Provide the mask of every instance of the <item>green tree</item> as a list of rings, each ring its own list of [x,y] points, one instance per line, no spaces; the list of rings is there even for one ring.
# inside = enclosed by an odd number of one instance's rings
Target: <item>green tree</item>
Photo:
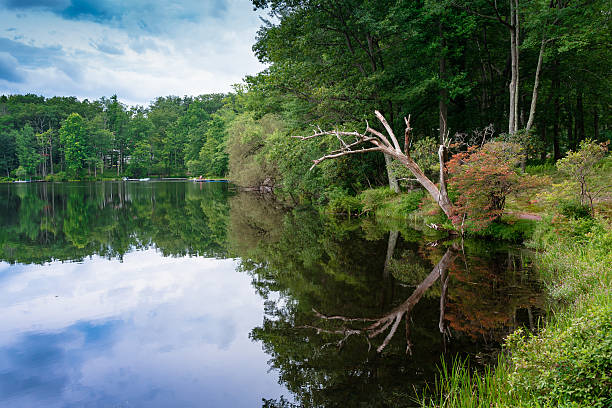
[[[113,133],[106,128],[106,118],[103,113],[99,113],[86,123],[88,139],[87,146],[88,146],[87,159],[89,166],[93,165],[94,169],[94,177],[97,177],[98,167],[102,173],[104,171],[105,159],[109,152],[112,146]]]
[[[11,132],[14,136],[16,143],[17,156],[18,156],[20,172],[19,176],[32,176],[36,174],[38,165],[41,163],[42,159],[38,151],[38,142],[33,128],[26,124],[21,130]]]
[[[589,205],[592,215],[594,211],[593,206],[593,200],[602,192],[610,188],[608,175],[604,174],[600,174],[601,170],[597,166],[605,156],[607,149],[607,144],[599,144],[589,139],[581,141],[579,150],[575,151],[569,151],[566,157],[560,160],[556,164],[558,170],[571,178],[579,187],[579,195],[581,205]],[[602,182],[598,188],[594,188],[594,179],[598,176],[602,176],[608,179]]]
[[[60,140],[63,145],[66,167],[69,174],[73,177],[79,177],[88,157],[87,128],[84,119],[77,113],[71,113],[66,119],[59,130]]]
[[[0,167],[2,172],[6,177],[10,177],[10,173],[18,164],[18,158],[16,149],[16,145],[15,134],[5,129],[0,131]]]

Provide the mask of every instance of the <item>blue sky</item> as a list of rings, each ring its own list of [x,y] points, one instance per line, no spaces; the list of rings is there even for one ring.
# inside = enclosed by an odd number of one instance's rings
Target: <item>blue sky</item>
[[[94,99],[116,93],[121,100],[129,104],[146,104],[157,96],[172,95],[194,95],[213,92],[227,92],[247,74],[253,74],[263,69],[251,51],[257,29],[261,23],[249,0],[0,0],[0,94],[17,93],[34,93],[49,96],[60,95]]]

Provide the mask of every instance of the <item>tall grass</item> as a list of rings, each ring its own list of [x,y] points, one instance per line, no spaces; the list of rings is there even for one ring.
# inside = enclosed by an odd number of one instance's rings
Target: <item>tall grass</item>
[[[507,359],[504,355],[500,355],[494,368],[486,367],[483,372],[478,372],[471,369],[467,360],[463,359],[453,359],[450,366],[442,359],[437,380],[430,395],[422,396],[419,401],[422,407],[437,407],[444,408],[457,407],[461,408],[526,407],[532,407],[532,397],[512,389],[509,379],[510,372]]]

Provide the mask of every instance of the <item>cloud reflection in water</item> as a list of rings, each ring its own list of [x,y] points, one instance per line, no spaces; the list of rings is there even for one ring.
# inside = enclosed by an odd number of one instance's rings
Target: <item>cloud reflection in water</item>
[[[255,406],[261,404],[261,398],[276,398],[285,391],[277,384],[277,374],[267,372],[266,356],[259,345],[248,340],[248,332],[262,321],[263,303],[251,287],[249,277],[235,272],[236,261],[192,257],[165,258],[153,250],[129,253],[122,262],[94,257],[81,263],[53,263],[45,265],[0,265],[3,277],[0,283],[0,306],[3,312],[0,318],[0,406],[35,407],[178,406],[182,407]]]

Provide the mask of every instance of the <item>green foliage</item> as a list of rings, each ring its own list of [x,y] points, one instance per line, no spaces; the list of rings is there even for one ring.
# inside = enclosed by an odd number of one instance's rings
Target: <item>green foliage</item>
[[[45,177],[45,181],[54,182],[63,182],[68,181],[68,178],[65,172],[61,171],[53,174],[50,174]]]
[[[542,164],[530,164],[526,165],[525,172],[529,174],[536,175],[550,175],[556,172],[556,167],[554,163],[547,162]]]
[[[395,197],[397,194],[392,190],[388,187],[381,187],[379,188],[366,190],[360,193],[357,197],[363,206],[363,212],[375,211],[382,205],[391,198]]]
[[[195,97],[176,97],[158,98],[147,108],[137,106],[129,108],[119,101],[116,95],[93,102],[61,97],[47,98],[30,95],[17,95],[0,98],[0,105],[4,113],[0,118],[0,172],[9,175],[19,167],[19,149],[23,164],[19,173],[24,177],[40,176],[44,177],[58,171],[67,171],[72,179],[94,178],[101,174],[113,174],[115,178],[125,175],[136,177],[151,175],[186,174],[186,161],[195,160],[198,164],[198,174],[225,176],[227,167],[226,138],[225,128],[233,115],[233,107],[223,108],[225,95],[212,94]],[[64,142],[59,134],[60,128],[75,121],[73,114],[81,116],[80,130],[72,129],[70,137],[64,131]],[[220,118],[223,123],[212,122]],[[21,146],[17,150],[17,138]],[[220,110],[224,110],[223,114],[216,115]]]
[[[338,189],[329,191],[327,196],[329,200],[325,211],[335,214],[341,214],[350,216],[354,214],[358,214],[362,212],[364,205],[359,197],[352,196],[346,192]]]
[[[41,163],[42,159],[37,150],[38,143],[33,128],[27,124],[19,131],[13,131],[19,163],[19,167],[15,173],[18,178],[24,178],[33,176],[36,173],[38,165]]]
[[[402,195],[401,199],[399,203],[399,211],[403,213],[408,214],[415,211],[419,208],[423,198],[425,196],[425,192],[422,190],[413,190],[415,191],[408,192]]]
[[[604,189],[593,189],[594,179],[597,175],[602,176],[599,172],[598,164],[603,160],[607,150],[607,144],[598,144],[589,139],[581,141],[579,150],[575,152],[569,151],[566,157],[558,161],[556,165],[559,171],[568,176],[580,186],[579,195],[580,203],[584,205],[589,204],[593,213],[593,201]],[[610,172],[603,169],[603,176],[609,180]]]
[[[59,131],[60,140],[63,146],[67,171],[70,177],[79,177],[87,158],[87,150],[89,147],[87,144],[87,137],[85,123],[82,117],[78,113],[73,113],[64,121]]]
[[[476,237],[509,242],[522,243],[531,238],[536,227],[536,221],[520,219],[515,220],[502,220],[493,222],[487,225],[484,229],[469,231],[467,235]]]
[[[277,116],[267,115],[257,120],[252,113],[244,113],[237,116],[228,129],[229,177],[237,185],[245,187],[257,187],[264,184],[273,185],[278,177],[278,172],[274,163],[266,159],[266,140],[274,135],[283,132],[283,124]]]
[[[610,302],[591,306],[582,311],[579,316],[575,316],[546,328],[536,336],[525,336],[521,329],[508,338],[508,347],[512,350],[511,363],[513,368],[508,382],[514,387],[535,395],[542,405],[546,405],[553,401],[560,406],[568,406],[574,403],[578,406],[600,408],[609,407],[612,402],[611,384],[612,380],[612,308]]]
[[[546,250],[539,258],[539,267],[549,285],[549,290],[553,298],[565,303],[571,303],[581,296],[596,288],[605,290],[610,284],[612,265],[612,228],[603,220],[587,218],[570,219],[560,216],[556,216],[538,224],[533,236],[531,244],[537,248]]]
[[[583,218],[591,218],[591,211],[589,206],[581,204],[580,202],[572,201],[561,201],[559,204],[559,213],[564,216],[570,218],[576,219]]]

